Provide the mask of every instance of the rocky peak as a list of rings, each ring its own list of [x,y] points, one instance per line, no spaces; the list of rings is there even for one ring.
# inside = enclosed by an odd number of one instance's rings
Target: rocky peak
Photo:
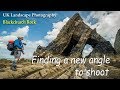
[[[93,56],[97,53],[101,53],[99,54],[101,55],[103,51],[105,55],[106,54],[113,53],[113,55],[115,51],[111,44],[107,41],[101,36],[96,32],[96,29],[92,30],[89,26],[85,24],[79,14],[80,13],[75,13],[77,14],[73,15],[63,27],[60,32],[57,36],[56,39],[55,39],[46,47],[45,48],[46,51],[48,51],[54,55],[55,54],[59,54],[64,56],[77,57],[82,57],[82,53],[85,46],[87,44],[91,45],[93,48],[93,52],[88,56]],[[43,47],[38,46],[41,48]],[[39,51],[38,48],[37,50]],[[109,51],[110,49],[110,52]]]

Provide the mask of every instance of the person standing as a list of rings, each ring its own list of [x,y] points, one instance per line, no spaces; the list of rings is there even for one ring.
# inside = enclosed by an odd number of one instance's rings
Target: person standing
[[[22,41],[23,39],[23,37],[17,37],[19,38],[15,40],[14,43],[14,55],[13,53],[14,57],[14,61],[13,61],[11,66],[11,70],[16,71],[17,71],[17,61],[20,60],[21,54],[22,52],[24,54],[23,50],[24,50]]]

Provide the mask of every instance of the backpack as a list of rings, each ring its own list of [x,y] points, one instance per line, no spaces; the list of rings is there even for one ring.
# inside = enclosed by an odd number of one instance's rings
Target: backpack
[[[7,48],[9,51],[13,51],[14,49],[14,41],[8,41]]]

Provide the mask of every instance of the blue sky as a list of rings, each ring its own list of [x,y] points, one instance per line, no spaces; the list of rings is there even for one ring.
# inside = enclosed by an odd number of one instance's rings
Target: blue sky
[[[114,46],[115,35],[120,27],[120,12],[118,11],[0,11],[0,58],[6,58],[10,57],[11,59],[10,53],[6,48],[7,41],[12,38],[13,39],[14,39],[19,35],[23,35],[27,44],[27,46],[25,46],[25,55],[22,55],[22,57],[27,58],[31,58],[33,53],[36,49],[38,45],[45,46],[47,46],[49,42],[50,42],[56,38],[57,36],[57,35],[63,26],[74,14],[78,12],[82,18],[85,23],[93,29],[96,28],[97,32],[107,40],[110,41],[113,46]],[[27,18],[11,17],[3,17],[3,13],[13,13],[13,14],[17,13],[26,14],[35,13],[46,14],[55,13],[56,15],[56,17],[52,18],[31,17]],[[27,19],[32,20],[36,20],[38,24],[34,25],[4,25],[2,24],[2,20],[23,20]],[[84,54],[85,55],[89,54],[92,50],[92,49],[89,45],[85,47]]]
[[[6,12],[5,10],[5,13],[10,13],[8,12],[13,13],[29,13],[33,12],[40,13],[57,13],[57,14],[56,18],[28,18],[28,19],[32,20],[33,19],[37,21],[37,24],[35,25],[28,25],[30,30],[29,31],[29,39],[32,41],[34,41],[44,38],[44,37],[48,31],[52,30],[52,23],[57,23],[55,22],[61,21],[65,18],[68,17],[72,17],[76,12],[80,12],[78,11],[30,11],[26,12],[25,10],[25,12],[19,11],[10,11]],[[9,35],[9,33],[14,31],[19,27],[21,28],[27,25],[4,25],[2,24],[2,20],[6,19],[8,20],[12,20],[10,19],[15,20],[23,20],[27,18],[22,18],[11,17],[5,18],[2,16],[3,12],[0,12],[0,22],[1,20],[0,25],[0,32],[5,31],[7,31]],[[89,12],[85,11],[87,12],[82,11],[80,14],[82,15],[80,16],[86,18],[87,16],[90,12],[88,11]]]

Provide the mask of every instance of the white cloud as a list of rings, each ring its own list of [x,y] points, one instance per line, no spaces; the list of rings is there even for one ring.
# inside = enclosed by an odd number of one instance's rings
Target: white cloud
[[[0,59],[3,58],[10,59],[11,60],[12,59],[13,61],[14,57],[10,55],[10,53],[7,49],[3,48],[0,48]]]
[[[2,48],[6,49],[6,45],[2,42],[0,42],[0,50]]]
[[[21,56],[24,58],[32,58],[34,52],[40,44],[41,46],[45,47],[47,44],[46,45],[46,41],[42,40],[34,41],[27,40],[26,44],[27,42],[27,44],[28,45],[24,46],[24,50],[25,54]]]
[[[47,35],[43,38],[46,40],[49,42],[50,42],[55,39],[62,28],[66,23],[69,19],[67,16],[63,21],[60,21],[56,23],[53,23],[53,29],[52,30],[47,32]]]
[[[19,36],[23,36],[24,37],[28,35],[29,27],[30,26],[26,26],[22,28],[18,28],[15,32],[11,32],[11,35],[18,37]]]
[[[44,47],[47,45],[47,42],[45,40],[31,41],[30,40],[25,41],[25,43],[27,43],[27,45],[25,47],[29,48],[36,49],[38,45],[39,46],[40,45]],[[23,42],[24,42],[24,41]]]
[[[2,31],[1,33],[2,35],[7,34],[7,31]]]
[[[93,49],[92,46],[91,46],[87,44],[84,48],[83,52],[82,53],[83,57],[84,57],[90,54],[90,51],[91,53]]]
[[[40,45],[44,47],[45,46],[46,46],[45,42],[47,41],[41,40],[37,41],[35,41],[35,43],[37,46]]]
[[[3,42],[5,45],[9,40],[13,40],[17,39],[17,36],[23,36],[24,37],[28,35],[29,27],[30,26],[26,26],[22,28],[18,28],[15,32],[11,32],[11,34],[10,35],[2,36],[0,38],[0,42]]]
[[[115,37],[118,30],[119,28],[120,30],[120,11],[94,11],[90,13],[90,16],[89,14],[86,20],[84,18],[85,22],[89,20],[90,18],[94,18],[98,20],[98,22],[93,25],[89,25],[91,24],[87,22],[86,24],[88,24],[92,29],[95,28],[96,28],[97,32],[107,40],[110,41],[113,46],[114,46]]]
[[[31,48],[25,47],[24,52],[26,54],[22,54],[21,57],[22,58],[24,58],[31,59],[35,50],[37,49],[35,48]]]
[[[14,40],[18,37],[10,35],[9,35],[7,36],[3,36],[1,41],[4,43],[6,43],[10,40]]]
[[[7,40],[14,40],[19,36],[23,36],[24,37],[28,35],[29,27],[30,26],[26,26],[22,28],[18,28],[15,32],[11,32],[11,34],[10,35],[2,36],[1,37],[0,41],[6,43],[9,41]]]
[[[0,40],[1,42],[2,38],[0,35]]]

